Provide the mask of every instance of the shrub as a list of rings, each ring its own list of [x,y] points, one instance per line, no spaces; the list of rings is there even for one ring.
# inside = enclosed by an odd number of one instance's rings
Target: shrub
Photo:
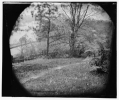
[[[99,58],[94,58],[90,61],[89,65],[90,63],[90,66],[101,66],[101,59]]]
[[[104,72],[108,72],[109,70],[109,60],[105,60],[102,65],[102,69]]]
[[[22,56],[15,57],[14,59],[14,63],[17,63],[25,61],[24,60],[24,56],[20,55]]]
[[[57,56],[57,52],[53,52],[49,54],[49,58],[56,58]]]
[[[79,45],[75,48],[74,57],[80,57],[84,54],[85,50],[85,46],[81,45],[82,46]]]
[[[59,48],[55,48],[49,55],[50,58],[57,58],[62,57],[64,52],[60,49]]]
[[[100,67],[102,71],[107,72],[109,71],[109,62],[110,52],[108,50],[108,52],[104,50],[105,51],[101,52],[101,56],[95,57],[91,60],[90,65],[91,66],[95,65],[93,66],[99,66]]]
[[[42,56],[46,56],[47,54],[47,50],[42,50],[41,54]]]
[[[88,51],[84,53],[83,52],[82,57],[89,57],[94,56],[94,53],[92,51]]]

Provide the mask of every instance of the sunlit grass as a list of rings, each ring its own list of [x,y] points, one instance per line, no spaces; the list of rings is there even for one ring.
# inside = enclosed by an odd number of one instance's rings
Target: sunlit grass
[[[94,92],[99,92],[104,86],[106,81],[104,75],[100,75],[92,74],[91,72],[93,69],[94,68],[89,66],[89,62],[91,59],[92,58],[87,58],[83,60],[82,59],[74,58],[61,58],[59,59],[37,59],[32,61],[28,61],[21,64],[21,66],[17,67],[15,70],[16,74],[26,89],[30,90],[29,91],[39,95],[44,94],[43,92],[46,92],[51,91],[56,94],[61,92],[65,93],[64,92],[68,93],[70,92],[74,92],[78,91],[80,93],[91,91]]]

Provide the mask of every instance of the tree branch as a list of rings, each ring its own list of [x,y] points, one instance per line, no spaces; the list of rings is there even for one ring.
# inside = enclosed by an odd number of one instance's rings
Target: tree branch
[[[80,28],[82,24],[83,23],[88,10],[89,6],[90,5],[88,5],[84,13],[84,15],[82,21],[79,25],[77,29]],[[77,31],[78,31],[79,30],[77,30]]]
[[[84,18],[86,19],[90,17],[93,16],[99,12],[96,12],[92,14],[93,13],[91,13]]]
[[[79,13],[77,17],[77,26],[79,24],[80,20],[81,11],[82,7],[82,3],[80,6]]]
[[[70,20],[71,22],[71,19],[67,14],[63,7],[61,6],[62,9],[66,15]]]

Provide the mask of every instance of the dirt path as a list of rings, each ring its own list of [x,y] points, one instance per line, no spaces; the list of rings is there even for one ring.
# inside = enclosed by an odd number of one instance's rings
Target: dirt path
[[[73,66],[76,65],[74,66],[79,65],[81,64],[79,63],[73,63],[75,64],[71,64],[62,66],[57,66],[56,68],[52,68],[46,71],[44,71],[38,74],[33,74],[31,75],[27,78],[22,79],[21,82],[22,83],[24,83],[30,80],[36,79],[43,76],[48,73],[50,73],[56,70],[59,70],[65,67]]]
[[[51,73],[56,70],[59,70],[66,67],[73,66],[77,66],[77,65],[81,66],[82,63],[83,65],[84,61],[86,63],[87,61],[88,63],[90,59],[85,59],[79,63],[75,63],[61,66],[56,66],[58,67],[52,68],[50,69],[37,74],[32,74],[28,76],[30,77],[22,79],[21,82],[22,83],[24,83],[30,80],[33,80],[43,76],[47,74],[47,73]]]

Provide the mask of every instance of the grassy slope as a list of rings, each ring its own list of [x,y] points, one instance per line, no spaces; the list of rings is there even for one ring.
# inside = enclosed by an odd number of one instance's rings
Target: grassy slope
[[[16,72],[20,80],[24,86],[26,88],[32,93],[41,96],[45,94],[47,95],[50,93],[50,95],[54,95],[76,93],[85,93],[90,92],[92,93],[99,92],[100,89],[104,87],[105,81],[104,82],[105,78],[106,77],[97,75],[93,75],[89,72],[94,69],[90,67],[88,63],[90,59],[88,59],[88,58],[84,60],[74,58],[70,59],[69,58],[65,59],[38,59],[33,61],[27,62],[25,62],[21,67],[17,67],[16,69]],[[50,91],[51,91],[53,92],[49,92]]]

